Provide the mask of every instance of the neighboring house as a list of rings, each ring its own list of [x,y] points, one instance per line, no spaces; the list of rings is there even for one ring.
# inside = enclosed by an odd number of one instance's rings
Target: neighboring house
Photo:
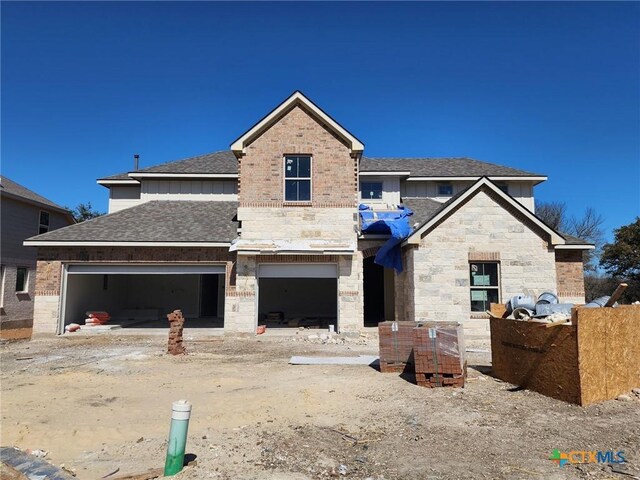
[[[174,308],[182,308],[191,326],[222,327],[229,332],[254,332],[258,324],[287,327],[336,325],[340,331],[356,331],[384,319],[464,321],[470,333],[486,334],[488,302],[502,302],[520,292],[536,295],[545,291],[555,291],[563,301],[584,301],[582,251],[593,246],[553,230],[534,215],[534,186],[546,180],[545,176],[466,158],[367,158],[363,143],[303,95],[297,91],[231,144],[231,149],[103,178],[97,182],[110,190],[109,215],[29,239],[25,244],[38,247],[35,330],[62,333],[65,324],[82,321],[86,309],[108,310],[120,322],[161,319]],[[389,235],[361,234],[358,204],[365,203],[376,211],[394,209],[402,203],[413,210],[413,233],[402,244],[403,273],[377,266],[372,260]]]
[[[47,199],[3,176],[0,179],[0,217],[1,221],[0,260],[1,264],[0,281],[0,338],[26,338],[30,336],[33,318],[36,263],[36,250],[23,246],[24,240],[35,235],[45,233],[74,223],[71,213]]]

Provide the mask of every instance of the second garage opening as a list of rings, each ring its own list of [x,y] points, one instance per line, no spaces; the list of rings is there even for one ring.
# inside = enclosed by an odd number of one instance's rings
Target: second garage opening
[[[269,328],[296,328],[300,327],[328,329],[331,324],[338,330],[338,289],[337,264],[264,264],[259,266],[258,293],[258,325],[265,325]]]

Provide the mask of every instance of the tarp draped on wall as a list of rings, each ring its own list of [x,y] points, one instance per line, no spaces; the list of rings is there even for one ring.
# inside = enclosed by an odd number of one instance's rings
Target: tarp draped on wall
[[[402,272],[401,243],[413,231],[409,223],[409,217],[414,214],[409,208],[398,206],[398,210],[388,211],[373,211],[366,205],[360,204],[359,209],[361,221],[361,231],[364,233],[385,234],[390,233],[391,237],[379,250],[374,260],[375,263],[387,268],[394,268],[398,273]]]

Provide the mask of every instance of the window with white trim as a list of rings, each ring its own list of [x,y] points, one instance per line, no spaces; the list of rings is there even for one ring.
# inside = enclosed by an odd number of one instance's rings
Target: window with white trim
[[[16,293],[28,293],[29,271],[28,267],[16,267]]]
[[[311,202],[311,156],[285,156],[284,160],[285,180],[284,191],[285,189],[285,202]]]
[[[470,303],[472,312],[484,312],[490,309],[490,303],[499,303],[500,296],[499,292],[500,288],[499,283],[499,262],[472,262],[470,265]]]
[[[437,192],[438,196],[442,197],[445,196],[452,196],[453,194],[453,188],[452,184],[448,183],[440,183],[438,184],[437,185]]]
[[[382,200],[383,196],[383,182],[379,181],[364,181],[360,183],[361,199],[364,200]]]
[[[40,211],[39,216],[39,234],[42,234],[48,232],[50,227],[50,216],[49,212],[44,211]]]

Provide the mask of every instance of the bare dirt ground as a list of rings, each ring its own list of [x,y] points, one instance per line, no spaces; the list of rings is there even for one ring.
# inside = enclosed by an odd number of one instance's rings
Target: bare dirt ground
[[[359,479],[586,479],[633,478],[613,471],[609,466],[595,464],[559,466],[548,459],[553,450],[622,450],[628,462],[620,467],[640,476],[640,400],[613,401],[582,408],[526,391],[511,391],[513,386],[489,377],[490,354],[469,353],[469,380],[465,389],[425,389],[396,374],[383,374],[368,366],[288,366],[291,355],[317,355],[321,356],[377,354],[377,340],[373,337],[364,345],[321,345],[286,337],[261,337],[245,339],[222,337],[186,342],[188,356],[171,357],[165,354],[166,340],[163,336],[101,336],[48,337],[0,346],[2,363],[1,386],[2,445],[47,450],[49,461],[75,470],[79,479],[98,479],[119,467],[118,475],[163,467],[172,401],[186,398],[194,404],[186,451],[197,456],[197,464],[173,477],[179,479],[307,479],[339,477]],[[467,346],[487,348],[486,342]]]

